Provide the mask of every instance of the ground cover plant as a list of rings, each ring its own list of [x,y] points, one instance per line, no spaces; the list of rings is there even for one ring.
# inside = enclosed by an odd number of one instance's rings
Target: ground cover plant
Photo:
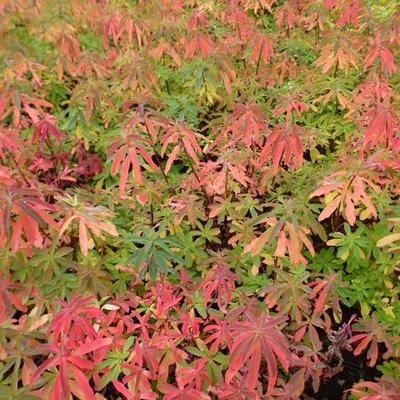
[[[400,398],[400,127],[399,104],[400,10],[393,0],[1,0],[0,11],[0,399],[254,400],[259,399],[330,399],[395,400]]]

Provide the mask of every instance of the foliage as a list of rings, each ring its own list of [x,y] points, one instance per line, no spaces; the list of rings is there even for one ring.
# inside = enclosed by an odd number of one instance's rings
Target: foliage
[[[363,367],[376,368],[384,375],[375,380],[356,382],[346,393],[357,399],[399,399],[400,241],[399,220],[400,172],[400,130],[399,101],[400,13],[394,1],[302,0],[137,0],[4,0],[0,2],[0,342],[0,399],[126,399],[130,400],[183,399],[294,399],[317,396],[320,386],[344,368],[349,351]]]

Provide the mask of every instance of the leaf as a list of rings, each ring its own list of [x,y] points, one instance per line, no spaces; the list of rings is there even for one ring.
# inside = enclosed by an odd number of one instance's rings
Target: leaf
[[[341,200],[340,196],[338,196],[328,204],[319,215],[318,221],[321,221],[327,218],[333,214],[335,212],[339,205]]]
[[[271,234],[271,230],[269,229],[266,231],[257,238],[252,240],[243,250],[242,254],[251,253],[252,255],[256,255],[260,253],[264,245],[269,241]]]
[[[12,251],[16,252],[21,245],[21,241],[25,240],[27,244],[36,247],[41,247],[43,243],[43,238],[42,231],[49,226],[58,226],[51,216],[50,212],[56,211],[57,207],[49,204],[42,200],[42,195],[37,189],[31,188],[21,188],[17,186],[13,186],[6,188],[0,186],[0,236],[4,235],[11,239],[11,243]]]
[[[79,241],[81,250],[83,255],[86,256],[88,255],[88,243],[87,230],[83,219],[80,219],[79,224]]]
[[[273,55],[274,53],[272,44],[270,40],[265,36],[260,34],[255,37],[253,48],[250,58],[250,61],[254,63],[260,61],[258,60],[262,60],[264,63],[268,63],[270,59]]]
[[[270,390],[275,386],[278,373],[276,359],[280,361],[283,367],[287,370],[291,363],[292,357],[289,348],[289,344],[285,336],[276,327],[286,319],[283,317],[270,317],[264,312],[257,318],[247,312],[245,321],[232,324],[230,328],[232,332],[234,340],[232,346],[228,369],[226,373],[226,382],[230,383],[241,367],[245,365],[249,368],[248,373],[247,380],[249,388],[254,388],[257,384],[261,359],[262,355],[266,361],[268,370],[268,389]]]
[[[281,161],[290,168],[299,168],[303,162],[303,145],[300,136],[303,130],[299,125],[287,123],[285,124],[280,124],[276,125],[270,135],[267,139],[261,151],[259,159],[260,165],[264,164],[269,157],[273,163],[272,174],[274,177],[278,172]]]
[[[109,346],[113,342],[113,338],[100,338],[83,344],[74,351],[74,356],[80,356],[88,353],[93,352],[103,347]]]
[[[226,308],[231,299],[231,294],[232,290],[235,286],[235,280],[237,275],[230,271],[229,267],[226,263],[222,261],[218,261],[211,269],[201,283],[200,287],[204,292],[204,297],[203,304],[207,305],[213,293],[216,292],[217,296],[217,305],[223,312]]]
[[[116,380],[113,380],[112,382],[116,390],[122,394],[128,400],[136,400],[136,399],[130,391],[120,382]]]
[[[179,146],[175,146],[174,148],[169,155],[166,165],[165,170],[166,175],[170,170],[180,150]]]
[[[396,241],[400,240],[400,233],[395,233],[384,237],[377,241],[376,245],[378,246],[376,247],[383,247],[388,245]]]
[[[97,237],[101,237],[103,232],[105,232],[112,236],[119,236],[115,226],[109,221],[104,219],[114,215],[106,208],[102,206],[92,207],[79,203],[78,198],[65,197],[58,200],[64,204],[67,210],[67,214],[61,222],[61,227],[59,233],[59,238],[70,228],[73,221],[78,222],[79,242],[83,256],[88,256],[89,241],[88,232],[89,229],[91,235]]]
[[[78,388],[81,390],[87,400],[96,400],[92,389],[86,377],[82,372],[80,369],[73,365],[71,365],[72,370],[76,380]]]

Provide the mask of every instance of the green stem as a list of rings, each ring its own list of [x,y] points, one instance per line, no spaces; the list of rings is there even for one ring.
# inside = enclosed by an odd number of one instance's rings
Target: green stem
[[[338,59],[335,66],[334,75],[333,75],[335,79],[337,76],[338,69],[339,63]]]

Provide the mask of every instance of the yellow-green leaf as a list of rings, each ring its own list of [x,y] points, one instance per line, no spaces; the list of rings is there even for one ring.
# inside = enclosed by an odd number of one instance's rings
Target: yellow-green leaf
[[[379,240],[378,241],[376,245],[378,246],[376,247],[383,247],[388,245],[398,240],[400,240],[400,233],[396,233],[389,235]]]

